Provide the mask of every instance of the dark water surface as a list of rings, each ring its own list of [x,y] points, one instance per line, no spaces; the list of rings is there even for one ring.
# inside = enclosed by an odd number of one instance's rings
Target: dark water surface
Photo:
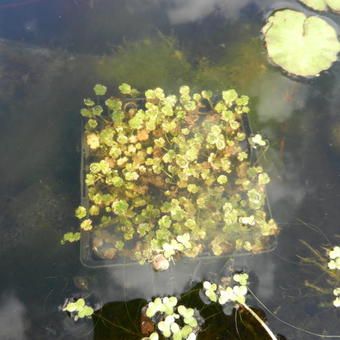
[[[191,289],[199,281],[221,277],[230,264],[250,273],[251,289],[261,302],[252,297],[248,303],[265,316],[271,329],[287,339],[313,339],[317,337],[300,329],[324,335],[340,335],[339,312],[331,305],[332,295],[322,295],[305,287],[305,280],[327,287],[324,274],[314,267],[302,264],[299,258],[312,255],[301,239],[322,252],[324,246],[337,245],[339,232],[340,130],[340,65],[336,62],[331,69],[313,80],[303,81],[291,78],[269,64],[259,33],[265,17],[275,2],[267,0],[172,0],[124,0],[0,1],[0,281],[0,339],[141,339],[138,327],[138,312],[148,298],[158,295],[179,295]],[[277,248],[272,252],[205,264],[200,262],[190,266],[180,263],[165,274],[154,273],[149,267],[89,269],[82,266],[79,260],[79,245],[59,245],[62,234],[79,227],[73,215],[80,198],[79,178],[81,121],[79,111],[83,98],[92,95],[92,87],[97,82],[107,85],[112,92],[122,81],[141,89],[160,86],[169,91],[176,90],[179,85],[187,84],[197,88],[217,90],[233,88],[251,97],[251,118],[253,130],[261,133],[270,140],[270,148],[265,156],[264,164],[272,179],[268,194],[273,215],[281,227]],[[67,297],[85,296],[94,307],[104,306],[103,315],[111,318],[111,323],[128,325],[129,333],[99,322],[94,332],[92,321],[74,323],[70,318],[58,309]],[[228,322],[223,336],[217,334],[215,339],[254,339],[250,336],[235,334],[235,329],[244,327],[240,318],[237,323]],[[328,15],[340,25],[340,17]],[[213,339],[212,335],[202,335],[202,339]],[[329,304],[320,308],[320,303]]]

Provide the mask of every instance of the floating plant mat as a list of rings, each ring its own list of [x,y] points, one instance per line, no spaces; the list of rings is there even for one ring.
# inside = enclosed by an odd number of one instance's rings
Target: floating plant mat
[[[106,86],[98,85],[94,88],[97,98],[84,100],[85,106],[80,113],[87,119],[84,127],[81,174],[82,188],[82,205],[76,211],[76,215],[81,221],[81,259],[84,264],[92,267],[152,262],[156,270],[166,270],[170,262],[182,257],[199,258],[261,252],[273,249],[278,227],[270,215],[266,200],[265,187],[270,178],[257,163],[255,153],[267,144],[260,135],[251,136],[247,118],[248,109],[248,96],[239,96],[235,90],[228,90],[216,95],[208,91],[192,94],[188,86],[179,87],[179,95],[167,95],[159,88],[140,93],[126,84],[119,86],[121,97],[108,97]]]

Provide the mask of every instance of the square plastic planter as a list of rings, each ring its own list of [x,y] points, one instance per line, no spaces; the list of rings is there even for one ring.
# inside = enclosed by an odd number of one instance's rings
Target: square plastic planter
[[[86,208],[87,215],[84,219],[91,220],[91,227],[81,233],[81,262],[88,267],[135,265],[153,261],[159,255],[176,262],[181,257],[189,260],[208,259],[260,253],[274,249],[278,228],[272,219],[264,187],[269,179],[257,162],[256,152],[265,143],[258,135],[252,136],[247,115],[248,97],[238,96],[234,90],[224,91],[221,96],[213,96],[206,91],[191,95],[187,87],[181,87],[179,96],[165,96],[162,89],[148,90],[145,98],[134,99],[98,97],[96,106],[91,100],[84,111],[87,120],[82,138],[81,171],[81,205]]]

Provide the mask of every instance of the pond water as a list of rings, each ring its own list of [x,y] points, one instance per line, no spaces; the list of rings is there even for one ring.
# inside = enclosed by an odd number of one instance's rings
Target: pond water
[[[302,258],[316,258],[305,242],[325,256],[325,247],[331,248],[339,243],[340,119],[340,66],[338,62],[318,77],[307,80],[289,76],[269,63],[260,33],[266,17],[274,8],[289,7],[312,13],[294,1],[284,3],[266,0],[145,0],[40,0],[0,0],[0,212],[0,339],[141,339],[140,310],[152,296],[183,295],[203,280],[217,280],[232,268],[250,273],[251,294],[248,304],[267,320],[269,327],[283,339],[316,339],[322,336],[333,339],[340,337],[339,312],[332,304],[332,289],[327,274],[314,265],[303,262]],[[79,244],[59,244],[64,233],[77,230],[78,222],[74,217],[74,210],[80,203],[81,118],[79,113],[83,98],[92,96],[94,83],[104,84],[113,92],[123,81],[143,90],[159,86],[170,92],[177,91],[180,85],[186,84],[199,89],[222,90],[232,88],[250,97],[250,119],[253,131],[260,133],[270,141],[270,147],[262,158],[263,166],[272,179],[267,189],[272,213],[281,229],[275,250],[267,253],[188,264],[180,262],[164,273],[156,273],[148,266],[131,266],[99,268],[85,268],[79,261]],[[197,339],[269,339],[268,335],[242,310],[226,317],[220,309],[213,322]],[[66,298],[83,297],[96,309],[103,307],[93,320],[75,322],[60,309]],[[323,294],[306,286],[306,281],[329,290]],[[335,24],[340,25],[340,15],[325,13]]]

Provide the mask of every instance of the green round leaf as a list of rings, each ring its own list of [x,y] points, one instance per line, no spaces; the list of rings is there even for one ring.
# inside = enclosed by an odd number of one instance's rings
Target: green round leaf
[[[192,327],[193,328],[197,327],[198,325],[197,320],[193,317],[187,317],[189,318],[184,318],[184,323]]]
[[[157,332],[154,332],[150,334],[149,339],[152,340],[158,340],[159,338],[159,336]]]
[[[131,94],[132,90],[131,86],[129,84],[125,83],[124,83],[120,85],[119,88],[120,92],[123,94]]]
[[[340,11],[340,1],[338,0],[298,0],[302,3],[314,10],[319,11],[326,11],[328,6],[333,12],[339,13]]]
[[[94,312],[93,308],[89,306],[84,306],[82,310],[82,313],[84,316],[85,317],[91,316]]]
[[[306,17],[302,12],[287,9],[276,11],[272,16],[270,16],[266,25],[262,29],[269,57],[273,63],[281,67],[288,72],[300,76],[309,77],[318,75],[321,71],[326,70],[331,67],[332,63],[337,60],[337,55],[340,50],[340,44],[337,38],[337,34],[334,28],[324,20],[315,16]]]
[[[157,305],[152,302],[151,302],[148,307],[145,314],[146,314],[147,317],[152,318],[158,311],[158,309]]]
[[[84,100],[84,104],[87,106],[94,106],[95,104],[95,102],[91,99],[89,98],[85,98]]]
[[[68,303],[64,309],[64,310],[69,312],[71,313],[76,311],[77,309],[77,304],[73,302],[69,303]]]
[[[99,96],[102,96],[106,94],[107,88],[106,86],[100,84],[96,84],[93,89],[94,89],[95,94]]]
[[[177,309],[178,313],[183,316],[185,316],[186,311],[186,307],[183,305],[179,305]]]
[[[173,307],[176,306],[176,305],[178,301],[176,297],[170,297],[169,300],[169,305]]]
[[[79,310],[85,306],[85,300],[83,298],[80,298],[75,302],[77,306],[78,311]]]
[[[184,339],[186,339],[192,331],[192,327],[188,325],[184,325],[184,326],[181,330],[181,334]]]
[[[223,99],[227,105],[229,105],[237,99],[238,95],[236,91],[237,90],[231,89],[230,90],[224,91],[223,90],[222,95]]]
[[[181,332],[181,331],[174,333],[172,337],[172,340],[182,340],[183,338]]]
[[[87,213],[86,208],[82,206],[79,206],[75,211],[75,216],[79,219],[81,219],[85,217]]]

